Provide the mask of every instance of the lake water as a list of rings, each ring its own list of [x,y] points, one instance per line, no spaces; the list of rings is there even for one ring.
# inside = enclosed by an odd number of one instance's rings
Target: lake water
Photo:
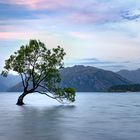
[[[76,102],[70,105],[62,105],[51,99],[43,95],[35,94],[28,95],[25,99],[26,105],[22,107],[15,105],[17,99],[20,93],[0,93],[0,140],[140,140],[140,93],[77,93]]]

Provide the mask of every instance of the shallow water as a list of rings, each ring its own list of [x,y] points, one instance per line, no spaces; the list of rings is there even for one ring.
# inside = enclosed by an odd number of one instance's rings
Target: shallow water
[[[20,93],[0,93],[0,140],[140,140],[140,93],[77,93],[76,102],[70,105],[62,105],[53,100],[42,95],[36,94],[28,95],[25,99],[26,105],[21,107],[15,105],[16,100]]]

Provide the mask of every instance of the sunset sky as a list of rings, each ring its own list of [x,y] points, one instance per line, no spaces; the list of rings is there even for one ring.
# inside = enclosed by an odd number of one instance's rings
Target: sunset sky
[[[58,45],[64,48],[67,54],[65,58],[66,66],[71,66],[77,64],[88,65],[110,70],[116,71],[122,69],[133,69],[140,68],[140,0],[0,0],[0,71],[4,63],[4,60],[12,53],[19,48],[22,44],[26,44],[30,39],[38,39],[45,43],[48,48],[52,48]]]

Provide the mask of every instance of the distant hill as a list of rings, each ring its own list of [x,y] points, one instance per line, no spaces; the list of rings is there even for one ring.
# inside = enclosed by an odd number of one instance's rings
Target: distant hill
[[[1,79],[0,77],[0,91],[7,91],[5,90],[9,87],[6,86],[6,83],[5,85]]]
[[[8,89],[7,88],[7,92],[22,92],[23,91],[23,87],[22,82],[19,82],[19,83],[13,86]]]
[[[131,84],[129,85],[118,85],[110,87],[108,91],[111,92],[140,92],[140,84]]]
[[[107,91],[108,88],[114,85],[128,84],[132,83],[119,75],[113,72],[104,70],[103,69],[99,69],[95,67],[86,66],[78,65],[73,67],[68,67],[63,69],[60,71],[62,79],[60,86],[63,87],[72,87],[76,89],[76,91],[82,92],[86,92],[103,91]],[[18,84],[9,89],[8,91],[22,91],[22,83],[18,83]]]
[[[116,73],[127,79],[133,82],[134,83],[140,83],[140,67],[139,69],[130,71],[128,70],[121,70]]]
[[[20,77],[18,75],[14,75],[10,74],[6,77],[4,77],[0,75],[0,91],[8,91],[6,90],[13,86],[17,84],[21,81]]]
[[[114,85],[123,84],[127,84],[132,83],[124,78],[123,78],[119,75],[113,72],[109,71],[108,71],[94,67],[88,66],[76,65],[78,66],[70,67],[66,68],[61,71],[62,80],[61,85],[62,87],[66,87],[69,86],[74,88],[78,91],[88,92],[97,91],[106,91],[110,86]]]

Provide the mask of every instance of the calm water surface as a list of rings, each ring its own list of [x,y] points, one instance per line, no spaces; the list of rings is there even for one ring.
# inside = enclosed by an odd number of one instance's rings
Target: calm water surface
[[[77,93],[76,102],[71,105],[61,105],[55,101],[50,99],[45,96],[37,94],[32,95],[28,95],[25,99],[26,105],[22,107],[15,105],[17,97],[19,96],[19,93],[0,93],[0,140],[140,140],[140,93],[85,93]]]

